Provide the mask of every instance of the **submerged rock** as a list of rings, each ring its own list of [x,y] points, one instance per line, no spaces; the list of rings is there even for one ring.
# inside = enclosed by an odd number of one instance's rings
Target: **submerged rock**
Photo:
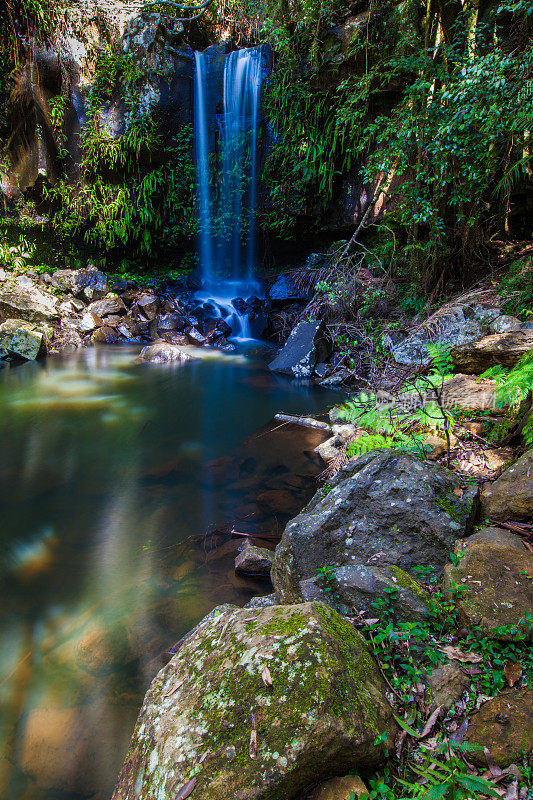
[[[195,800],[294,800],[321,780],[337,774],[375,766],[384,757],[384,746],[391,747],[396,726],[385,694],[386,686],[360,635],[347,621],[321,603],[258,609],[229,610],[205,619],[181,646],[175,657],[158,673],[146,695],[132,739],[132,743],[113,795],[114,800],[175,800],[181,790],[193,780]],[[387,743],[375,743],[382,734],[386,734]]]
[[[154,363],[184,362],[192,359],[192,357],[178,346],[164,342],[160,342],[143,348],[140,354],[140,359]]]
[[[302,321],[296,325],[279,355],[268,365],[270,370],[302,378],[311,377],[316,364],[323,362],[328,358],[331,352],[331,341],[324,322],[312,321]]]
[[[533,517],[533,449],[531,449],[500,475],[498,479],[484,488],[481,497],[481,512],[484,518],[488,518],[496,521],[515,520],[530,521]]]
[[[533,608],[533,554],[527,550],[521,537],[496,528],[487,528],[474,534],[465,542],[457,542],[455,554],[460,555],[456,565],[449,564],[445,566],[444,587],[446,591],[452,592],[457,584],[462,589],[454,601],[465,624],[478,627],[483,634],[491,639],[504,640],[514,639],[510,629],[521,629],[527,634],[527,627],[520,622]]]
[[[468,743],[477,745],[488,750],[494,761],[499,767],[506,767],[513,763],[520,762],[524,754],[528,755],[533,750],[533,690],[529,688],[515,688],[489,700],[482,705],[477,713],[471,718],[465,739]],[[468,758],[476,765],[485,768],[487,763],[483,749],[469,751]]]
[[[11,319],[0,325],[0,351],[4,351],[8,356],[28,361],[35,360],[41,356],[46,355],[46,340],[42,331],[36,329],[34,325],[23,320]]]
[[[305,509],[288,524],[276,552],[272,574],[274,585],[282,602],[291,602],[301,597],[299,582],[304,579],[314,577],[323,566],[337,567],[370,564],[374,566],[396,565],[409,573],[419,566],[432,567],[438,572],[442,569],[455,542],[470,532],[477,505],[478,488],[474,486],[463,489],[456,475],[443,467],[428,464],[400,451],[379,450],[370,452],[350,462],[332,481],[332,489],[326,496],[320,489]]]

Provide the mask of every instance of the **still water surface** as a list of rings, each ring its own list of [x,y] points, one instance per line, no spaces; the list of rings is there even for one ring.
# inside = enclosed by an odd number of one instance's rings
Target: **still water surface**
[[[213,356],[178,366],[136,364],[134,348],[108,348],[86,350],[0,373],[0,793],[1,800],[108,800],[120,767],[146,686],[164,662],[164,652],[214,606],[228,601],[242,606],[250,597],[270,591],[268,584],[234,575],[233,561],[244,539],[231,537],[231,528],[274,536],[314,491],[314,479],[322,466],[312,451],[323,435],[294,425],[266,424],[277,411],[300,414],[323,411],[339,399],[337,393],[301,386],[266,372],[259,356]]]

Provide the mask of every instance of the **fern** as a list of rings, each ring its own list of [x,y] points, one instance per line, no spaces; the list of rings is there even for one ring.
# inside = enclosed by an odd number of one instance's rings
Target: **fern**
[[[533,348],[522,357],[518,363],[510,370],[503,368],[499,366],[488,370],[482,374],[481,378],[490,378],[496,381],[496,403],[498,407],[511,406],[517,406],[530,395],[533,390]]]
[[[434,344],[427,343],[427,348],[428,354],[432,360],[433,375],[441,377],[449,376],[453,374],[453,360],[451,354],[451,348],[443,345],[438,342]]]

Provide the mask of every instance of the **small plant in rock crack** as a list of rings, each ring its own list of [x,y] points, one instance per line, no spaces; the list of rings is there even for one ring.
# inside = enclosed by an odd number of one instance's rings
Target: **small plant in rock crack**
[[[317,571],[317,582],[325,594],[336,604],[340,603],[341,599],[339,595],[335,590],[335,566],[327,566],[325,565]]]

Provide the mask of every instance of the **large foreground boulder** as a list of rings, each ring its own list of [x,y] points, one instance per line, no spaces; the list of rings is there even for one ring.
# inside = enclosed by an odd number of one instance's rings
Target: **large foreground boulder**
[[[305,378],[311,377],[315,367],[319,363],[327,360],[331,352],[331,341],[325,323],[316,321],[302,321],[296,325],[279,355],[269,365],[269,370],[290,375],[294,377]]]
[[[455,371],[467,374],[479,374],[492,367],[500,364],[508,368],[513,368],[523,355],[533,348],[533,330],[516,330],[505,333],[490,335],[471,343],[452,348],[451,353]]]
[[[481,497],[481,512],[484,517],[495,521],[518,520],[532,521],[533,517],[533,449],[531,449],[500,475],[498,479],[484,488]]]
[[[0,287],[0,321],[12,318],[33,322],[53,321],[59,318],[57,307],[57,298],[52,294],[33,285],[29,281],[23,285],[13,282],[3,283]]]
[[[376,744],[376,738],[386,733],[389,748],[396,728],[382,678],[360,635],[337,613],[317,602],[293,606],[275,606],[270,608],[230,610],[206,618],[185,641],[169,664],[156,676],[144,700],[127,757],[113,795],[113,800],[175,800],[194,787],[193,800],[292,800],[323,779],[376,765],[384,755],[384,744]]]
[[[456,546],[457,564],[446,564],[444,576],[444,589],[450,592],[460,589],[454,600],[464,624],[478,627],[487,638],[510,641],[514,636],[513,631],[520,630],[527,634],[529,630],[524,623],[525,615],[533,611],[533,555],[525,546],[521,537],[497,528],[491,527],[475,533],[465,542],[458,542]]]
[[[463,489],[458,478],[450,471],[436,465],[430,465],[400,451],[392,450],[376,450],[350,462],[332,481],[333,489],[325,496],[320,489],[305,509],[288,524],[276,552],[272,573],[273,582],[282,602],[297,602],[301,595],[300,580],[316,576],[323,566],[336,567],[369,563],[375,566],[395,565],[412,574],[416,567],[433,567],[438,573],[446,562],[456,540],[470,533],[477,502],[477,487],[473,486]]]
[[[10,319],[0,325],[0,350],[4,351],[12,358],[28,361],[35,360],[40,357],[46,355],[46,340],[42,331],[37,329],[32,323],[25,322],[24,320]]]
[[[164,342],[158,342],[142,349],[140,355],[140,360],[158,364],[174,362],[185,362],[191,360],[192,356],[179,347],[175,345]]]

